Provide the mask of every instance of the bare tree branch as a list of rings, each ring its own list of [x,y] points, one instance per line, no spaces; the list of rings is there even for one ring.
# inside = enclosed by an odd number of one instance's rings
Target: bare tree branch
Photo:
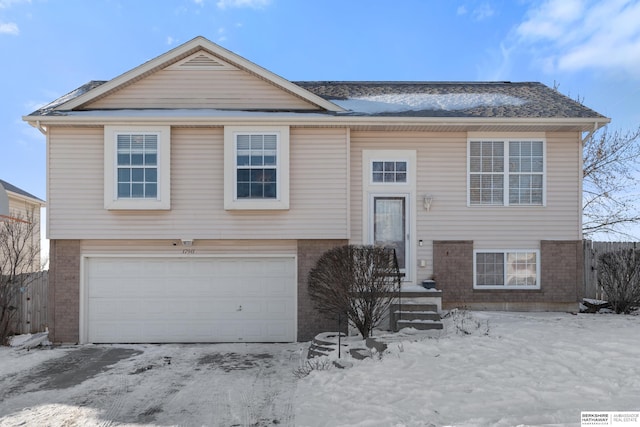
[[[35,240],[39,233],[39,224],[36,218],[35,211],[31,210],[24,214],[12,214],[12,218],[0,222],[0,344],[4,343],[8,337],[14,330],[18,303],[20,296],[33,279],[32,273],[39,269],[39,251],[40,245]]]
[[[603,128],[600,132],[593,135],[585,143],[583,150],[583,234],[588,237],[598,234],[607,234],[627,238],[637,238],[626,231],[629,226],[640,223],[640,213],[638,209],[638,194],[637,187],[640,168],[638,161],[640,157],[640,127],[634,131],[608,133],[607,128]]]

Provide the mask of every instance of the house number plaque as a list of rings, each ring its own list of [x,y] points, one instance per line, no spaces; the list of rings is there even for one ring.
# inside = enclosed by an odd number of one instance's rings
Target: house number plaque
[[[195,249],[183,249],[182,252],[184,254],[195,254]]]

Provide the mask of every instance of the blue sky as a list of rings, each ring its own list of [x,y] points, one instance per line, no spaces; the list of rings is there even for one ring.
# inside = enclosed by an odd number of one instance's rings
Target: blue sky
[[[640,0],[461,0],[223,0],[0,0],[0,178],[45,199],[45,137],[22,121],[20,117],[91,80],[109,80],[197,36],[203,36],[289,80],[512,81],[540,81],[572,97],[580,97],[586,105],[613,119],[611,129],[636,129],[640,124]]]

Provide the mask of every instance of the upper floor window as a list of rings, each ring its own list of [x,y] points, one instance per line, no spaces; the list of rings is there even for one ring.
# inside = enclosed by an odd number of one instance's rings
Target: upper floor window
[[[117,198],[138,198],[157,199],[158,193],[158,134],[117,134]]]
[[[371,166],[372,173],[371,180],[372,183],[407,183],[407,161],[383,161],[373,160]]]
[[[105,185],[104,204],[106,209],[119,210],[158,209],[170,209],[170,126],[105,126]]]
[[[540,206],[544,204],[544,181],[545,167],[544,142],[540,140],[512,140],[508,141],[478,140],[470,140],[468,147],[468,196],[470,205],[496,205],[503,206],[526,205]]]
[[[266,126],[262,127],[242,126],[226,126],[225,131],[225,209],[231,210],[236,209],[288,209],[289,205],[289,128],[285,126]]]
[[[236,134],[236,199],[277,199],[278,135],[274,134]]]

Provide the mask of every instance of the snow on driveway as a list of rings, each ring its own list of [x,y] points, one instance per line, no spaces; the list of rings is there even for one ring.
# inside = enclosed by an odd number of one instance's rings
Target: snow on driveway
[[[275,426],[319,427],[352,426],[370,427],[459,426],[580,426],[580,411],[640,411],[640,316],[603,314],[463,312],[457,319],[445,318],[445,329],[430,338],[420,332],[389,335],[390,345],[383,357],[357,361],[348,369],[317,370],[298,380],[294,374],[309,343],[287,344],[255,344],[83,346],[28,351],[0,347],[0,426],[108,426],[125,425],[148,426]]]
[[[304,344],[230,344],[204,345],[177,345],[83,346],[27,351],[4,348],[0,349],[0,426],[105,426],[129,424],[139,425],[240,426],[294,425],[292,404],[296,380],[293,372],[299,365]],[[124,351],[122,358],[110,367],[94,368],[107,354]],[[48,374],[52,369],[57,371],[54,375]],[[83,363],[89,359],[96,363]],[[72,371],[77,374],[73,381]]]

